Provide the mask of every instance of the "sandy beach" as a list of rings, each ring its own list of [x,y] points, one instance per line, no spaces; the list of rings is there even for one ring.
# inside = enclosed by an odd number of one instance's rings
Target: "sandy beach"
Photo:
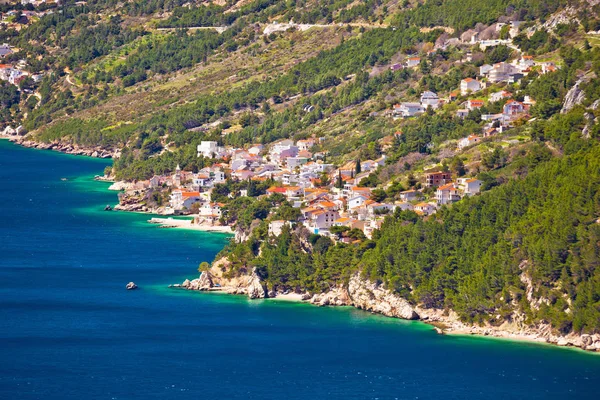
[[[208,232],[215,232],[233,234],[231,227],[227,226],[220,226],[204,224],[196,224],[193,220],[189,220],[169,218],[151,218],[148,222],[153,224],[157,224],[164,228],[179,228],[196,230]]]
[[[268,299],[285,301],[296,302],[302,302],[302,294],[294,293],[290,293],[286,294],[277,294],[277,296],[273,298]]]

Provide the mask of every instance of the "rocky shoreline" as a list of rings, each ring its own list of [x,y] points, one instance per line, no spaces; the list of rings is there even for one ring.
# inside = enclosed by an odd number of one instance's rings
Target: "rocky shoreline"
[[[22,136],[12,136],[6,138],[13,142],[24,147],[46,150],[51,150],[73,155],[82,155],[92,157],[105,159],[118,157],[121,151],[105,149],[99,146],[89,147],[83,147],[76,144],[65,143],[58,141],[54,141],[47,143],[34,141]]]
[[[298,293],[292,296],[267,290],[254,269],[249,274],[229,279],[225,274],[227,262],[224,258],[215,262],[209,270],[202,273],[198,279],[186,280],[181,284],[170,285],[173,287],[187,290],[208,291],[219,291],[230,294],[246,295],[251,299],[275,298],[282,297],[288,300],[295,300],[321,306],[349,306],[390,317],[411,320],[418,320],[432,325],[439,334],[475,335],[551,344],[559,346],[572,347],[594,352],[600,352],[600,335],[572,334],[561,336],[554,333],[549,325],[543,324],[533,327],[516,321],[511,323],[506,322],[498,326],[488,324],[483,326],[464,324],[455,312],[424,308],[412,305],[405,299],[387,290],[383,286],[362,278],[358,274],[353,276],[346,287],[338,287],[320,294]]]

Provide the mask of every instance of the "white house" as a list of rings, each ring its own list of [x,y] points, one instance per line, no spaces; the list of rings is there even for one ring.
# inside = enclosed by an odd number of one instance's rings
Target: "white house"
[[[402,103],[399,105],[394,105],[394,114],[406,118],[415,116],[421,114],[425,112],[425,108],[419,103]]]
[[[460,118],[464,118],[467,117],[470,111],[467,109],[458,109],[456,113],[456,116]]]
[[[200,192],[192,192],[181,190],[174,190],[170,197],[170,206],[175,210],[179,210],[190,209],[194,203],[200,202]]]
[[[512,93],[511,93],[507,91],[503,90],[491,94],[489,98],[490,103],[491,102],[496,102],[504,100],[512,97]]]
[[[458,141],[458,149],[461,150],[476,143],[480,142],[481,138],[475,135],[470,135],[469,137],[463,138]]]
[[[311,138],[303,140],[298,140],[296,144],[296,145],[300,151],[309,151],[311,148],[315,146],[315,140]]]
[[[494,65],[492,69],[489,72],[488,77],[489,81],[493,83],[504,82],[509,82],[512,76],[520,73],[520,70],[512,64],[502,62]]]
[[[355,208],[363,206],[364,204],[368,199],[369,198],[363,195],[358,195],[349,199],[347,203],[349,209],[355,209]]]
[[[202,156],[206,158],[213,158],[217,156],[224,150],[222,146],[221,148],[216,141],[202,141],[200,145],[198,145],[197,149],[198,157]]]
[[[479,72],[480,76],[487,76],[493,67],[489,64],[484,64],[479,68]]]
[[[339,219],[340,215],[337,211],[325,210],[318,210],[310,214],[312,215],[309,223],[309,228],[313,228],[312,229],[314,233],[319,233],[319,230],[328,229],[334,225],[335,221]]]
[[[419,192],[418,192],[415,190],[408,190],[400,193],[400,199],[406,202],[416,200],[419,196]]]
[[[271,236],[277,236],[281,235],[284,226],[287,226],[291,229],[292,225],[290,221],[279,220],[275,220],[270,222],[268,228],[268,234]]]
[[[215,220],[220,218],[222,214],[222,208],[224,205],[223,203],[207,202],[202,205],[199,210],[199,215],[202,217],[213,219]]]
[[[481,189],[483,182],[479,180],[472,178],[458,178],[457,181],[458,186],[463,192],[467,196],[471,196],[479,193]]]
[[[414,211],[423,215],[430,215],[436,212],[436,206],[432,204],[423,202],[419,203],[414,206]]]
[[[412,68],[416,67],[420,64],[421,60],[420,57],[411,57],[406,60],[406,68]]]
[[[460,195],[457,187],[455,187],[454,183],[450,183],[438,187],[436,191],[436,201],[439,205],[450,204],[460,200]]]
[[[472,78],[467,78],[462,80],[460,85],[461,95],[467,95],[470,93],[478,92],[482,89],[482,85],[479,81]]]
[[[439,98],[437,94],[431,91],[426,91],[422,93],[420,100],[423,107],[426,108],[430,107],[434,109],[438,108],[439,104]]]
[[[304,157],[287,157],[286,159],[286,163],[288,168],[293,170],[294,168],[299,167],[308,163],[308,158]]]

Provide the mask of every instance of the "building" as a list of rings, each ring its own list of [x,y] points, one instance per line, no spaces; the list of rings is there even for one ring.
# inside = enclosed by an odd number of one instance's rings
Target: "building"
[[[305,157],[287,157],[285,160],[288,168],[291,170],[298,168],[308,163],[309,159]]]
[[[479,69],[479,72],[480,76],[487,76],[492,69],[493,68],[492,65],[487,64],[483,64]]]
[[[199,210],[199,214],[200,216],[214,221],[219,219],[222,215],[222,208],[224,205],[223,203],[207,202],[202,205]]]
[[[317,210],[310,214],[309,228],[312,229],[313,233],[318,234],[320,230],[328,229],[334,225],[335,221],[341,217],[337,211],[325,210]]]
[[[347,203],[348,207],[350,210],[355,209],[364,205],[366,203],[365,202],[370,198],[364,195],[358,195],[349,199]]]
[[[200,192],[193,192],[182,190],[175,190],[171,193],[170,202],[170,206],[175,210],[189,210],[194,203],[200,202]]]
[[[8,44],[4,43],[5,44],[0,45],[0,58],[2,58],[13,53],[13,52]]]
[[[415,190],[408,190],[400,193],[400,199],[404,201],[405,202],[407,202],[415,200],[419,198],[419,192],[418,192]]]
[[[470,196],[478,194],[481,190],[481,187],[483,183],[482,181],[472,178],[457,178],[457,184],[459,188],[463,192],[465,196]]]
[[[406,60],[406,68],[413,68],[417,67],[420,63],[421,61],[420,57],[411,57]]]
[[[436,200],[437,204],[441,205],[450,204],[460,200],[460,195],[457,187],[453,183],[449,183],[438,187],[436,191]]]
[[[400,116],[404,118],[408,118],[422,114],[425,112],[425,108],[419,103],[403,103],[394,106],[394,110],[393,112],[395,116]]]
[[[481,138],[476,135],[471,135],[467,137],[459,140],[458,143],[458,149],[461,150],[472,145],[480,142]]]
[[[431,91],[426,91],[424,92],[423,92],[420,99],[421,103],[421,105],[425,108],[431,107],[431,108],[435,109],[439,107],[440,100],[437,94]]]
[[[525,107],[521,102],[510,100],[504,105],[503,110],[503,114],[507,116],[514,117],[522,114],[526,112]]]
[[[198,145],[197,150],[197,155],[198,157],[202,156],[206,158],[214,158],[219,156],[224,149],[218,145],[217,141],[202,141],[200,145]]]
[[[494,65],[492,69],[489,72],[488,77],[489,81],[493,83],[506,82],[510,82],[512,76],[516,74],[520,74],[520,70],[512,64],[502,62]]]
[[[471,99],[466,102],[466,109],[468,109],[470,111],[483,107],[485,103],[483,100],[479,99]]]
[[[480,91],[482,89],[482,85],[479,81],[472,78],[466,78],[461,81],[460,87],[461,95],[465,96],[466,95]]]
[[[288,226],[291,230],[292,225],[290,221],[278,220],[274,220],[276,221],[271,221],[268,226],[268,232],[269,236],[273,236],[277,237],[278,236],[282,233],[284,226]]]
[[[421,215],[425,215],[426,216],[435,213],[436,209],[435,205],[428,203],[423,202],[416,204],[414,207],[414,211]]]
[[[491,94],[489,98],[490,103],[491,102],[496,102],[511,98],[513,94],[507,91],[503,90]]]
[[[470,111],[467,109],[458,109],[456,113],[456,116],[460,118],[464,118],[467,117]]]
[[[425,187],[436,187],[452,182],[451,172],[446,172],[436,171],[434,172],[426,173],[425,178]]]
[[[310,138],[309,139],[303,140],[298,140],[296,144],[297,148],[298,146],[299,151],[307,151],[314,147],[316,143],[314,139]]]
[[[518,67],[522,71],[528,70],[536,65],[535,61],[533,60],[533,56],[531,56],[523,55],[519,60],[517,65]]]

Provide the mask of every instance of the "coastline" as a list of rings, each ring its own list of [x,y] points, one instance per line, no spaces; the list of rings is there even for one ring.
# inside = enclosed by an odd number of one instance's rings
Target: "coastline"
[[[268,291],[255,270],[251,274],[230,278],[225,273],[229,264],[225,258],[215,262],[211,268],[192,281],[186,279],[182,284],[170,285],[171,288],[199,291],[217,292],[227,294],[247,295],[249,299],[267,299],[276,301],[304,303],[320,306],[348,306],[392,318],[420,321],[429,325],[439,334],[462,336],[475,336],[548,345],[578,349],[590,353],[600,354],[600,334],[578,334],[572,333],[562,336],[555,334],[550,325],[541,323],[536,326],[526,325],[521,315],[515,314],[514,319],[511,323],[505,322],[497,326],[489,324],[479,325],[464,323],[454,311],[427,309],[410,304],[407,300],[368,280],[361,277],[357,274],[351,277],[347,286],[334,288],[327,292],[317,294],[309,293],[280,292]]]
[[[544,346],[548,348],[565,350],[600,356],[600,351],[588,350],[577,346],[569,345],[558,345],[541,338],[537,338],[524,335],[519,335],[509,331],[497,332],[490,334],[478,333],[472,332],[468,329],[459,330],[445,329],[440,327],[444,323],[430,321],[421,319],[411,320],[428,327],[439,335],[443,335],[455,337],[475,338],[484,340],[487,339],[498,341],[517,343],[524,343]],[[263,300],[290,304],[294,303],[311,305],[321,307],[328,307],[315,304],[307,300],[303,300],[303,295],[295,293],[279,294],[275,297],[264,298]],[[243,296],[243,294],[233,293],[228,292],[226,288],[220,288],[216,290],[206,290],[204,294],[217,295],[226,295]],[[349,307],[376,315],[389,318],[402,320],[404,318],[391,317],[381,313],[366,310],[350,305],[329,305],[332,307]],[[180,286],[169,285],[169,289],[185,289]]]
[[[76,144],[64,143],[60,141],[55,141],[47,143],[40,142],[33,140],[27,135],[22,136],[16,135],[9,136],[7,135],[0,135],[0,138],[8,140],[22,147],[33,148],[43,150],[50,150],[66,154],[86,156],[95,158],[106,159],[114,158],[120,156],[120,150],[115,150],[105,149],[99,146],[89,147],[80,146]]]
[[[600,353],[600,348],[598,344],[600,337],[594,338],[592,348],[582,342],[582,336],[577,335],[557,336],[550,334],[548,325],[540,328],[518,328],[518,330],[507,330],[500,327],[468,325],[459,321],[457,316],[447,315],[437,311],[417,308],[418,318],[407,318],[372,309],[351,304],[347,300],[341,301],[330,301],[331,297],[339,296],[339,288],[329,292],[318,295],[307,296],[307,294],[290,293],[286,294],[277,294],[273,297],[265,296],[265,298],[276,301],[306,303],[321,306],[349,306],[385,316],[404,319],[415,319],[430,325],[440,334],[463,336],[478,336],[506,340],[551,345],[557,347],[564,347],[581,350],[587,353]],[[212,226],[201,224],[194,224],[193,220],[168,218],[151,218],[162,228],[169,228],[184,229],[216,233],[235,234],[230,226]],[[66,154],[73,154],[60,149],[42,148],[34,146],[29,146],[5,136],[0,136],[0,139],[5,139],[24,147],[52,150]],[[231,290],[226,286],[212,291],[224,294],[247,294],[238,287]],[[148,211],[121,210],[136,213],[153,214]]]

